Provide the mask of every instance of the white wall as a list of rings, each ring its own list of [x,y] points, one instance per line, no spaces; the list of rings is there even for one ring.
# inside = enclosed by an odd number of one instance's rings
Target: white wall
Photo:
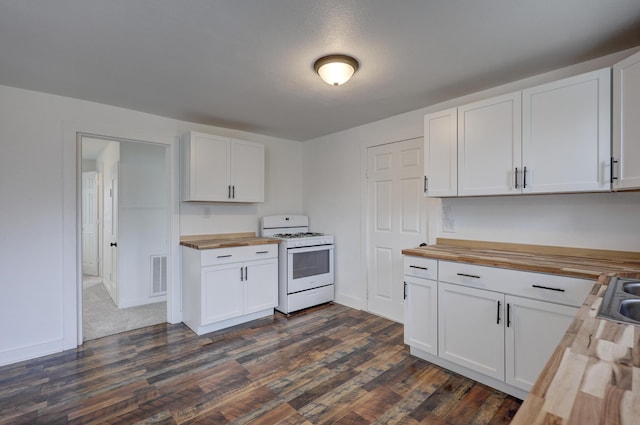
[[[125,142],[120,142],[120,155],[119,178],[120,183],[118,229],[119,271],[117,304],[119,308],[129,307],[157,302],[166,301],[166,296],[152,296],[151,256],[169,255],[169,225],[167,221],[169,204],[169,199],[166,190],[168,175],[166,168],[166,147],[159,145]]]
[[[358,127],[304,142],[304,208],[316,230],[336,234],[336,301],[357,308],[366,308],[366,181],[365,176],[367,147],[423,136],[423,118],[425,114],[605,67],[631,54],[636,48],[566,68],[469,95]],[[424,237],[432,244],[438,238],[474,239],[548,245],[640,251],[640,223],[636,217],[640,215],[640,193],[621,194],[594,194],[509,197],[475,198],[443,200],[428,199],[429,217],[429,234]],[[441,233],[441,202],[452,207],[452,216],[456,221],[456,233]]]
[[[4,86],[0,86],[0,210],[2,243],[0,247],[0,324],[0,365],[76,347],[78,340],[77,302],[79,293],[78,277],[80,270],[78,264],[79,233],[77,226],[77,173],[81,163],[77,156],[77,132],[165,144],[170,148],[171,227],[171,290],[179,294],[179,246],[180,224],[184,226],[185,233],[202,233],[256,230],[259,215],[285,212],[302,213],[302,198],[301,167],[294,162],[302,156],[301,143],[258,135],[183,122],[115,107]],[[242,219],[231,218],[227,206],[212,206],[212,218],[207,221],[199,217],[202,206],[186,206],[182,218],[178,198],[178,155],[177,136],[189,130],[202,131],[265,143],[267,155],[267,193],[265,203],[259,206],[251,205],[234,207]],[[180,320],[180,298],[176,296],[168,300],[169,320]],[[277,157],[285,151],[285,158]]]

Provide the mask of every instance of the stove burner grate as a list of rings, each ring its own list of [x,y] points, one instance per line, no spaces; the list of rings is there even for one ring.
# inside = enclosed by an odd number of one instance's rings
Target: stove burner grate
[[[282,233],[274,234],[273,236],[278,238],[289,239],[298,238],[311,237],[324,236],[324,234],[323,233],[313,232],[301,232],[297,233]]]

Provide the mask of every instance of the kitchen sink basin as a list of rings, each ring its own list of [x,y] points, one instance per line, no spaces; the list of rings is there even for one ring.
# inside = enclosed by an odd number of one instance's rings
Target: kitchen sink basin
[[[624,292],[631,294],[635,296],[640,296],[640,281],[633,281],[631,282],[626,282],[622,284],[622,288]]]
[[[640,299],[627,299],[620,302],[620,308],[619,312],[624,316],[635,321],[640,322]]]
[[[598,314],[599,317],[616,321],[640,325],[640,282],[636,279],[628,279],[612,277],[610,281]]]

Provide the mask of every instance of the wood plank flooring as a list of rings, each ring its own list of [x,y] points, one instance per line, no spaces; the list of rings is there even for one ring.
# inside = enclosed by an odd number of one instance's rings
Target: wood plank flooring
[[[296,424],[380,424],[491,425],[508,424],[521,404],[519,400],[411,356],[403,342],[403,325],[363,312],[338,305],[325,305],[286,317],[281,315],[198,337],[183,325],[157,325],[87,342],[78,349],[0,368],[0,423],[5,424]]]

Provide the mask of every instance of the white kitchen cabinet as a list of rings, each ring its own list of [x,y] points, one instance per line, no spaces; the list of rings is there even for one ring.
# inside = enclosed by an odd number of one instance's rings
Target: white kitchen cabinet
[[[264,145],[196,132],[189,132],[183,136],[181,143],[182,173],[182,201],[221,202],[264,202]]]
[[[505,300],[506,304],[505,331],[505,381],[511,385],[529,391],[571,323],[578,312],[578,308],[520,297],[506,295]]]
[[[522,191],[526,193],[590,192],[611,190],[610,169],[611,145],[611,69],[607,68],[526,89],[522,93],[522,166],[521,183]]]
[[[425,178],[424,190],[425,196],[434,197],[449,197],[458,195],[457,180],[457,108],[452,108],[447,110],[425,115],[424,120],[424,141],[425,145],[424,154]]]
[[[613,70],[613,170],[613,190],[640,189],[640,183],[640,62],[640,53],[637,53],[614,65]]]
[[[405,340],[414,355],[521,398],[525,397],[593,286],[594,281],[577,278],[418,257],[405,256],[404,263],[407,298],[405,302]],[[438,290],[437,303],[433,304],[432,292]],[[437,338],[437,354],[433,350],[433,335]],[[435,320],[438,324],[436,330],[429,330]]]
[[[439,296],[438,303],[439,313],[439,356],[445,359],[498,380],[504,380],[504,338],[503,317],[504,295],[500,293],[441,282],[438,288]]]
[[[405,282],[404,321],[404,340],[406,344],[430,354],[437,355],[438,343],[438,294],[437,273],[437,260],[414,257],[404,257]]]
[[[278,266],[278,253],[277,244],[202,250],[183,247],[183,320],[198,335],[217,330],[273,314],[274,308],[277,304]]]
[[[521,91],[464,105],[458,108],[458,196],[497,195],[519,193],[521,189],[515,183],[518,173],[521,169]]]

